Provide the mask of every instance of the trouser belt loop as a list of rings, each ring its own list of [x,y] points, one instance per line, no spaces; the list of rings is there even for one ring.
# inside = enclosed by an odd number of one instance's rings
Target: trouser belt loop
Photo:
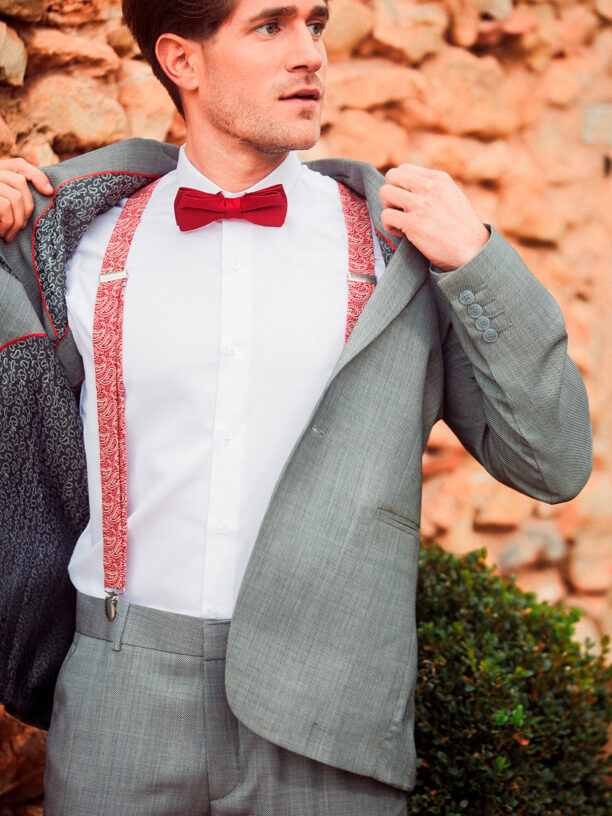
[[[111,630],[113,635],[112,650],[115,651],[121,651],[122,641],[123,636],[129,610],[130,606],[129,602],[118,601],[115,619],[111,622]]]

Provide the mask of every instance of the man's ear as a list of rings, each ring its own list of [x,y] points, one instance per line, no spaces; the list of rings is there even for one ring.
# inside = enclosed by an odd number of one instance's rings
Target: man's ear
[[[178,88],[187,91],[197,90],[199,83],[199,77],[197,69],[197,62],[200,45],[197,41],[186,39],[171,33],[164,33],[157,39],[155,52],[158,62],[165,73]]]

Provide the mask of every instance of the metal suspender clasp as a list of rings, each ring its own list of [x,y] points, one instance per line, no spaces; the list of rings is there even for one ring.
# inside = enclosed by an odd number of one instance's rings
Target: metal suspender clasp
[[[114,281],[119,280],[124,280],[128,278],[128,273],[126,269],[120,269],[115,271],[104,273],[103,271],[100,275],[99,280],[100,283],[105,283]]]
[[[116,616],[118,597],[120,593],[115,590],[105,590],[106,595],[105,600],[105,612],[107,617],[109,621],[113,621]]]
[[[348,275],[348,281],[363,282],[371,284],[376,285],[377,281],[377,276],[374,274],[366,274],[354,272],[350,269]]]

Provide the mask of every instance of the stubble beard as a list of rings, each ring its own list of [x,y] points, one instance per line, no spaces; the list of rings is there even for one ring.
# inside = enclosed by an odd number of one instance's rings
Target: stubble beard
[[[225,97],[224,100],[210,105],[208,109],[208,119],[215,128],[225,134],[234,137],[242,146],[267,155],[281,155],[293,150],[306,150],[314,146],[320,137],[321,128],[320,123],[321,113],[320,106],[315,110],[303,110],[298,117],[306,123],[310,122],[309,132],[300,133],[290,125],[275,124],[272,120],[262,116],[258,110],[245,110],[241,113],[236,113],[243,105],[243,100],[237,100],[235,105]]]

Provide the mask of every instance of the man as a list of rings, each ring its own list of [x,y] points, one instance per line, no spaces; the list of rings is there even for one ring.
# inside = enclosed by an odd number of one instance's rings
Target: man
[[[318,0],[273,6],[266,0],[236,0],[232,3],[124,0],[124,14],[143,51],[187,118],[187,140],[177,159],[173,148],[135,140],[48,169],[56,190],[51,203],[37,193],[29,228],[5,245],[0,294],[2,317],[3,574],[7,583],[3,643],[11,644],[3,675],[4,698],[19,715],[45,722],[37,690],[53,668],[47,654],[65,644],[66,609],[73,603],[65,568],[79,593],[76,634],[57,683],[48,746],[46,805],[48,814],[222,814],[342,816],[406,813],[405,794],[414,784],[413,710],[416,658],[414,607],[419,539],[422,452],[432,424],[443,416],[471,452],[500,480],[544,501],[562,501],[578,493],[590,470],[590,433],[584,384],[565,351],[566,335],[558,307],[500,236],[485,226],[447,175],[406,165],[381,178],[370,166],[335,160],[302,167],[292,151],[311,147],[318,138],[326,63],[321,36],[329,10]],[[11,175],[0,175],[8,240],[31,208]],[[89,481],[87,510],[79,418],[70,389],[81,383],[80,406]]]

